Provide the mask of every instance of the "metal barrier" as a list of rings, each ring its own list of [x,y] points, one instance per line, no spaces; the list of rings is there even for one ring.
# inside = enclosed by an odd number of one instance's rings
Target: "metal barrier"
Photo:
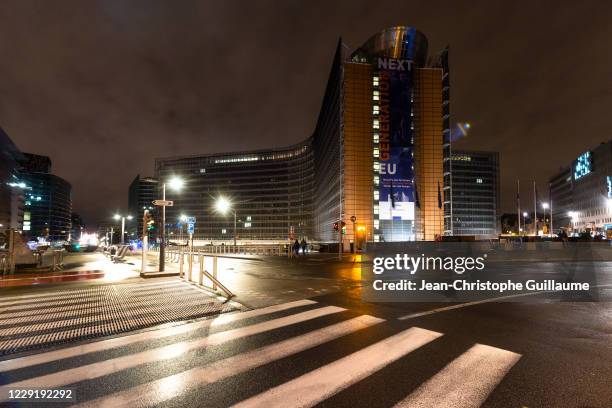
[[[229,289],[220,282],[217,276],[218,272],[218,260],[217,256],[212,256],[213,264],[212,273],[206,270],[205,265],[205,252],[201,249],[191,251],[187,248],[181,247],[176,248],[168,248],[166,252],[166,260],[173,263],[178,263],[179,271],[179,277],[184,279],[190,282],[197,283],[214,291],[220,289],[225,293],[228,298],[235,296]],[[204,279],[205,277],[212,282],[212,286],[205,285]],[[197,281],[194,273],[196,264],[199,265],[197,277]]]
[[[52,271],[62,270],[64,267],[64,262],[63,264],[65,253],[67,252],[63,249],[59,250],[53,250],[52,257],[53,255],[51,270]]]
[[[2,272],[2,276],[9,273],[9,266],[10,262],[8,253],[0,253],[0,271]]]
[[[287,253],[287,249],[286,245],[279,244],[269,245],[245,245],[209,245],[196,248],[206,253],[219,254],[250,255],[273,256],[285,256]]]

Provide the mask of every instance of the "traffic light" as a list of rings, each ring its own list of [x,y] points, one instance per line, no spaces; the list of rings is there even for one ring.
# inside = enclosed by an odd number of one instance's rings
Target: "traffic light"
[[[143,216],[143,235],[147,235],[147,231],[150,231],[154,229],[154,225],[153,227],[154,221],[153,217],[150,213],[149,210],[145,210]]]

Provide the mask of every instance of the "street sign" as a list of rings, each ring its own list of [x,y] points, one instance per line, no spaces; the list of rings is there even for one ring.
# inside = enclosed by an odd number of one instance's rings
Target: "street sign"
[[[196,223],[188,223],[187,226],[187,230],[188,234],[192,235],[194,234],[195,224]]]
[[[163,200],[154,200],[153,203],[156,206],[173,206],[173,201]]]
[[[186,217],[184,218],[184,222],[188,224],[195,224],[196,220],[196,219],[197,218],[189,216],[191,217]]]

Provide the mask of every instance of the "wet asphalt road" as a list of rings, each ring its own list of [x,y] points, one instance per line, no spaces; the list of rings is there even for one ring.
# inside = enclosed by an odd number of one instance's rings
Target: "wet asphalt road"
[[[244,406],[279,406],[388,407],[403,403],[407,406],[561,407],[612,407],[612,304],[608,302],[569,302],[549,294],[530,297],[529,301],[483,303],[448,309],[449,303],[368,303],[362,301],[361,265],[348,257],[342,262],[335,261],[335,255],[318,255],[295,260],[277,259],[272,261],[225,259],[220,261],[220,279],[238,295],[235,300],[259,312],[231,321],[210,325],[203,320],[174,327],[184,327],[178,333],[167,333],[155,328],[146,340],[128,335],[114,337],[126,340],[124,345],[110,347],[103,338],[87,342],[91,350],[78,350],[69,355],[54,355],[47,349],[47,361],[34,364],[26,359],[25,366],[14,366],[14,355],[0,361],[1,385],[69,387],[75,390],[78,402],[114,406],[196,406],[225,407],[242,402]],[[556,270],[571,268],[581,271],[586,265],[517,262],[503,271],[512,277],[535,274],[554,275]],[[596,273],[604,301],[611,292],[612,263],[588,264],[588,273]],[[24,288],[4,292],[1,300],[36,292]],[[366,320],[353,327],[338,326],[365,315],[376,317],[375,321]],[[269,309],[277,304],[290,305],[281,310]],[[310,298],[315,303],[290,303]],[[54,291],[58,286],[35,289]],[[73,344],[52,349],[66,350]],[[85,283],[61,286],[77,287]],[[437,311],[422,315],[418,312]]]

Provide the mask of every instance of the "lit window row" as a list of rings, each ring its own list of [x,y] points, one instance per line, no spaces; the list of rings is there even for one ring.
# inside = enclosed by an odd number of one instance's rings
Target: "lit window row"
[[[374,91],[373,92],[373,100],[378,101],[380,98],[380,92],[376,90]]]
[[[374,176],[374,185],[379,185],[379,176]]]
[[[375,119],[374,121],[373,119],[373,127],[374,129],[378,129],[380,128],[380,124],[379,120]]]
[[[378,87],[379,85],[379,78],[378,76],[374,76],[373,79],[373,85],[374,87]]]
[[[374,133],[373,136],[373,142],[375,143],[379,143],[379,135],[378,133]]]
[[[378,229],[379,227],[379,220],[374,220],[374,228]]]
[[[379,150],[378,148],[374,148],[373,151],[373,157],[379,157]]]
[[[379,200],[379,193],[378,191],[374,191],[373,194],[374,200]]]
[[[215,160],[215,164],[230,163],[241,162],[258,161],[260,157],[247,156],[249,157],[239,157]]]
[[[380,113],[380,109],[379,105],[373,105],[373,115],[379,115]]]

